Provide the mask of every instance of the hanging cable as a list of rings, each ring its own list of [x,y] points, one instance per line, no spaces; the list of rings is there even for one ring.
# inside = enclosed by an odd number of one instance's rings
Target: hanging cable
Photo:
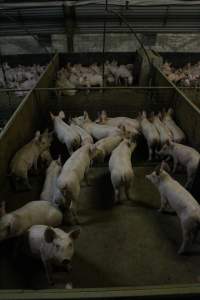
[[[126,18],[119,13],[114,11],[110,9],[108,9],[108,2],[106,6],[106,11],[111,13],[117,16],[119,16],[117,17],[121,19],[120,20],[124,22],[126,26],[130,29],[131,33],[133,33],[136,39],[140,45],[140,46],[143,50],[145,54],[148,61],[149,65],[151,65],[151,60],[142,42],[135,31],[134,30],[131,26],[127,21]],[[127,7],[127,4],[126,5]]]

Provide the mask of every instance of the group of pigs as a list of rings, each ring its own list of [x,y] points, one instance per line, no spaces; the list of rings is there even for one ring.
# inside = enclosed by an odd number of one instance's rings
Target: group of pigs
[[[22,235],[24,242],[29,245],[30,253],[41,259],[44,265],[49,282],[52,283],[52,265],[57,265],[69,268],[74,251],[74,240],[80,235],[80,228],[76,228],[67,233],[58,228],[67,217],[71,224],[78,224],[77,206],[82,182],[87,179],[87,173],[93,162],[102,162],[109,157],[108,163],[115,196],[114,204],[122,201],[122,191],[126,196],[128,200],[132,200],[132,189],[134,189],[134,172],[131,157],[137,145],[137,137],[142,133],[146,139],[149,150],[149,160],[155,155],[162,157],[172,157],[174,163],[173,172],[175,172],[178,163],[187,168],[187,189],[193,181],[199,162],[199,153],[191,147],[182,144],[185,140],[185,133],[177,126],[172,117],[173,110],[169,110],[157,115],[151,114],[148,118],[145,110],[135,119],[124,117],[108,117],[106,111],[102,111],[96,120],[92,121],[87,112],[78,117],[70,118],[68,123],[64,122],[65,116],[63,110],[56,115],[50,113],[54,128],[52,133],[46,130],[41,134],[38,130],[30,142],[17,151],[10,163],[11,176],[18,182],[23,181],[29,190],[31,186],[28,179],[28,172],[33,167],[37,170],[38,159],[48,163],[44,185],[38,201],[33,201],[10,213],[5,213],[5,203],[1,202],[0,213],[0,240]],[[152,174],[145,176],[159,189],[161,196],[161,212],[168,204],[176,212],[181,222],[183,234],[183,241],[178,253],[183,253],[190,242],[196,237],[200,223],[200,209],[198,204],[188,191],[169,175],[169,166],[165,160]],[[56,160],[52,159],[50,151],[53,134],[65,145],[70,155],[62,167],[60,156]]]
[[[66,67],[60,70],[57,75],[57,87],[62,88],[69,88],[73,90],[62,90],[61,93],[65,95],[71,95],[71,96],[76,94],[76,88],[85,87],[89,88],[93,86],[97,86],[102,87],[103,85],[103,66],[95,63],[87,67],[80,64],[75,64],[72,66],[69,62]],[[122,84],[131,86],[133,83],[133,64],[123,65],[118,65],[117,61],[111,61],[113,62],[106,61],[104,65],[105,84],[113,86],[114,85],[122,85]]]
[[[7,88],[25,89],[29,90],[33,88],[39,78],[40,75],[44,72],[45,68],[45,66],[36,65],[30,66],[25,66],[19,65],[15,67],[10,67],[6,62],[3,66],[3,69],[2,68],[0,68],[0,87]],[[26,91],[17,91],[15,92],[17,96],[24,96],[26,93]],[[4,68],[5,73],[2,73]]]
[[[188,247],[196,240],[200,227],[200,207],[198,203],[189,192],[196,175],[200,160],[200,154],[193,148],[183,144],[186,140],[184,132],[177,126],[172,118],[173,111],[170,108],[167,113],[165,112],[163,116],[159,113],[156,117],[152,113],[148,119],[145,112],[142,113],[141,118],[141,130],[146,138],[149,149],[149,159],[152,159],[152,154],[156,155],[160,158],[165,158],[159,166],[150,174],[145,177],[152,182],[159,190],[161,198],[161,205],[159,211],[160,212],[164,211],[164,209],[169,208],[177,214],[181,224],[183,238],[182,243],[178,251],[179,255],[188,250]],[[173,160],[172,174],[176,171],[178,166],[186,169],[187,175],[187,180],[184,188],[178,181],[177,181],[170,176],[169,172],[171,171],[167,162],[171,157]]]
[[[165,62],[162,66],[162,70],[169,80],[179,84],[179,85],[183,86],[192,87],[199,86],[200,84],[200,62],[196,62],[198,63],[192,65],[191,63],[186,64],[186,65],[181,68],[177,68],[173,67],[171,63]]]

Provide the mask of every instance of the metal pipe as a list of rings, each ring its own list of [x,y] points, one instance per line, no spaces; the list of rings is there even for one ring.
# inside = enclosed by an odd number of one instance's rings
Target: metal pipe
[[[144,90],[142,89],[149,90],[174,90],[174,87],[172,86],[133,86],[129,87],[123,86],[124,87],[118,86],[105,86],[103,87],[90,87],[68,88],[50,87],[52,88],[34,88],[34,90],[39,91],[43,91],[50,90],[48,91],[67,90],[74,90],[79,91],[86,90],[98,90],[102,89],[107,90]],[[0,89],[0,93],[10,92],[21,91],[29,91],[32,89]],[[185,89],[196,89],[194,90],[198,89],[194,87],[192,88],[185,87]],[[179,89],[183,89],[181,88],[179,87]],[[197,88],[200,89],[200,87]]]

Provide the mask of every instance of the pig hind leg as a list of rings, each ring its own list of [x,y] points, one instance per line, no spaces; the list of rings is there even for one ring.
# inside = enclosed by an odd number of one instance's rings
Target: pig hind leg
[[[183,254],[185,251],[187,247],[192,240],[192,234],[195,227],[195,221],[192,219],[188,219],[181,222],[181,223],[183,238],[182,243],[178,251],[178,254]]]
[[[189,166],[187,168],[187,181],[185,185],[186,190],[187,189],[190,189],[195,177],[196,173],[196,168],[193,168]]]
[[[149,157],[150,158],[148,158],[151,162],[153,154],[153,149],[151,144],[149,143],[148,143]]]
[[[127,200],[132,200],[133,199],[132,194],[132,185],[133,183],[132,178],[130,181],[126,182],[125,187],[125,192]]]
[[[159,209],[158,212],[160,212],[164,211],[164,210],[166,207],[168,202],[167,198],[162,195],[161,194],[161,198],[160,201],[161,199],[161,204]]]

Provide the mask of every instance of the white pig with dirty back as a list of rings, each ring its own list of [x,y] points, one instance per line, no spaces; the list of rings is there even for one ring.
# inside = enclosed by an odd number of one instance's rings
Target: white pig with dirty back
[[[89,144],[93,144],[93,139],[91,135],[84,129],[79,126],[72,123],[70,125],[73,130],[77,132],[77,134],[79,134],[81,138],[81,144],[82,146],[89,143]]]
[[[57,160],[53,160],[46,171],[46,176],[42,192],[41,191],[40,199],[43,200],[48,201],[54,206],[59,208],[60,207],[64,205],[65,205],[65,200],[63,196],[57,186],[57,179],[60,173],[62,168],[61,163],[60,156]]]
[[[113,135],[119,135],[121,134],[121,130],[118,128],[113,126],[96,124],[96,123],[91,120],[87,112],[85,110],[83,116],[72,118],[72,123],[73,123],[81,127],[87,131],[94,139],[99,140],[106,137]]]
[[[44,225],[33,225],[26,233],[21,241],[21,249],[23,246],[22,253],[27,249],[29,250],[27,254],[39,259],[44,263],[45,270],[49,284],[53,284],[52,267],[57,266],[61,267],[68,272],[71,270],[71,260],[74,254],[74,242],[79,236],[80,232],[80,228],[73,228],[70,232],[66,232],[59,228],[55,228]]]
[[[40,200],[38,201],[32,201],[26,204],[22,207],[16,210],[6,214],[5,206],[5,202],[1,202],[0,213],[0,241],[17,236],[22,234],[29,228],[33,225],[39,224],[53,226],[59,226],[62,222],[63,217],[61,212],[56,208],[52,206],[50,202]]]
[[[11,175],[15,175],[14,176],[23,180],[28,188],[30,189],[31,187],[28,180],[28,171],[32,168],[33,164],[35,169],[37,172],[37,165],[38,159],[42,152],[43,152],[50,147],[52,139],[52,136],[53,135],[49,134],[48,130],[49,129],[45,130],[43,134],[40,134],[40,131],[37,131],[34,138],[27,144],[24,146],[19,150],[17,152],[14,156],[10,164]]]
[[[118,126],[122,125],[126,127],[127,129],[127,126],[129,131],[130,131],[132,127],[132,129],[138,131],[140,130],[140,123],[138,119],[134,119],[126,117],[108,117],[107,112],[104,110],[103,110],[96,121],[95,122],[97,123],[109,125],[118,127]]]
[[[149,120],[148,119],[145,111],[143,111],[142,114],[139,114],[141,121],[140,123],[142,132],[146,140],[148,145],[149,155],[149,160],[152,160],[152,158],[156,148],[159,146],[160,140],[159,133],[153,123]]]
[[[161,199],[161,205],[159,211],[163,211],[168,203],[172,209],[176,212],[179,219],[181,223],[183,238],[183,240],[178,252],[180,254],[185,252],[190,242],[195,239],[198,232],[200,228],[200,208],[198,203],[186,189],[179,183],[170,176],[164,169],[163,164],[154,171],[150,175],[146,175],[146,178],[152,182],[158,189],[160,193]]]
[[[60,111],[58,115],[57,116],[50,113],[52,119],[54,124],[54,130],[56,134],[58,139],[61,143],[65,144],[67,148],[70,155],[74,152],[73,151],[79,147],[81,143],[81,139],[79,134],[75,131],[67,124],[62,120],[65,118],[65,115],[63,111]]]
[[[187,181],[185,185],[186,188],[190,188],[192,183],[193,183],[199,163],[200,159],[200,155],[196,150],[191,147],[177,143],[171,142],[167,142],[158,153],[158,155],[165,156],[171,156],[173,159],[173,173],[175,172],[178,164],[185,167],[187,171]]]
[[[184,133],[181,128],[177,126],[177,125],[173,119],[172,117],[173,113],[173,109],[169,108],[167,112],[164,112],[163,121],[164,125],[172,132],[172,140],[177,143],[184,143],[186,139],[186,137]]]
[[[124,138],[131,138],[132,136],[131,132],[126,131],[126,130],[125,126],[120,126],[121,132],[121,134],[120,135],[112,136],[107,137],[102,139],[98,141],[94,144],[94,149],[93,158],[94,160],[99,162],[103,162],[107,156],[109,156],[112,152],[120,143]]]
[[[76,221],[77,221],[77,203],[80,192],[80,186],[82,181],[86,175],[91,163],[93,151],[93,146],[90,144],[86,144],[74,152],[70,158],[66,161],[59,176],[57,180],[57,183],[58,187],[65,198],[67,202],[71,201],[71,209]]]
[[[158,115],[154,115],[154,113],[152,113],[151,118],[154,125],[159,133],[159,136],[160,146],[162,146],[167,142],[171,140],[172,140],[173,137],[171,132],[164,124],[160,119],[161,115],[160,112]]]
[[[134,178],[134,173],[131,160],[132,154],[137,145],[136,142],[132,142],[131,139],[124,139],[113,151],[110,158],[109,163],[109,168],[111,175],[111,179],[114,190],[115,196],[115,203],[119,203],[121,200],[121,193],[123,189],[125,193],[128,200],[131,200],[132,196],[131,195],[131,190]]]

